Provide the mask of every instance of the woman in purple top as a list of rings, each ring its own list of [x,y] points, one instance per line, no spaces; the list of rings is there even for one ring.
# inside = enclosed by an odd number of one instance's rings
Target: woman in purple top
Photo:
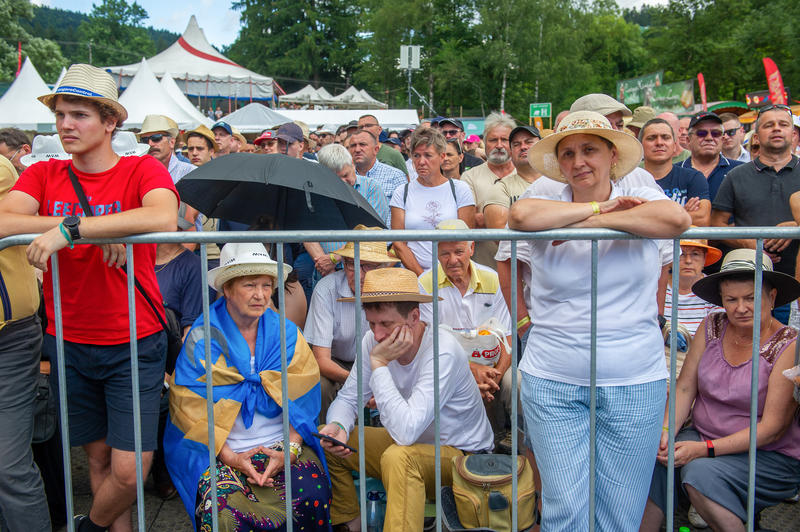
[[[676,384],[676,424],[680,428],[691,415],[691,424],[680,431],[675,443],[675,467],[680,476],[674,485],[682,487],[696,510],[713,530],[744,531],[747,516],[748,456],[753,324],[756,310],[761,313],[758,391],[757,453],[755,479],[755,513],[795,494],[800,481],[800,426],[796,404],[792,398],[793,384],[780,373],[793,365],[796,331],[783,325],[771,316],[770,310],[800,297],[800,283],[791,276],[773,271],[770,259],[763,255],[763,286],[761,309],[754,308],[755,250],[739,249],[726,254],[720,272],[696,282],[692,290],[705,301],[724,307],[724,312],[710,314],[699,327]],[[664,428],[641,531],[660,530],[666,504],[668,417],[665,412]]]

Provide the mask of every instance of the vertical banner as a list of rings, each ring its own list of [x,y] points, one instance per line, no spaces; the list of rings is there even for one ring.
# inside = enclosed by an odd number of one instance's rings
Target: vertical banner
[[[788,104],[781,75],[774,61],[768,57],[763,57],[763,63],[767,80],[771,102],[774,104],[781,104],[785,105]]]
[[[707,103],[706,88],[703,73],[698,73],[697,77],[699,85],[700,94],[701,96],[702,110],[707,112]]]
[[[22,63],[21,58],[22,57],[21,52],[21,41],[18,41],[18,66],[15,77],[16,76],[18,76],[20,72]]]

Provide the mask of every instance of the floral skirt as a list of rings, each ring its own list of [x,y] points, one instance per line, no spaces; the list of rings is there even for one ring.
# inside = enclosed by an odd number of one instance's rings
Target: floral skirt
[[[249,485],[245,474],[217,460],[217,495],[219,530],[225,532],[286,530],[285,476],[283,471],[276,476],[274,486]],[[319,459],[311,449],[305,447],[295,464],[291,466],[293,521],[293,530],[331,531],[330,514],[331,491],[328,477]],[[208,469],[202,476],[198,485],[198,505],[196,511],[196,530],[204,532],[212,532],[211,478]],[[268,457],[263,454],[255,454],[252,459],[256,472],[264,472]]]

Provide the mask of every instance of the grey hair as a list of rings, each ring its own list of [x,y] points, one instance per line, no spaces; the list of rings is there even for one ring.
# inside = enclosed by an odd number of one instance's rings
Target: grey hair
[[[343,170],[345,167],[353,165],[352,157],[348,150],[341,144],[329,144],[320,149],[317,155],[319,163],[337,173]]]
[[[512,130],[517,126],[514,120],[508,116],[495,112],[490,113],[484,121],[484,138],[488,135],[490,131],[498,127],[507,127]]]

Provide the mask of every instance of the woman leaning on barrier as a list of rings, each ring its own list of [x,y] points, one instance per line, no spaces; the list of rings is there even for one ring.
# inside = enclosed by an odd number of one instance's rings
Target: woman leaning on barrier
[[[510,211],[509,227],[526,232],[562,228],[612,228],[632,233],[649,239],[599,240],[597,275],[597,382],[596,442],[590,442],[591,262],[591,241],[531,241],[532,272],[530,278],[533,326],[520,367],[523,409],[542,479],[542,531],[588,529],[589,505],[590,446],[596,446],[596,522],[599,530],[637,530],[645,505],[653,458],[657,450],[666,395],[663,343],[657,320],[656,293],[661,264],[656,238],[673,238],[689,227],[690,219],[682,208],[654,189],[620,186],[614,182],[639,165],[643,148],[631,134],[613,130],[607,119],[598,113],[583,111],[570,114],[559,124],[558,130],[529,149],[531,165],[545,176],[569,184],[560,195],[519,200]]]
[[[284,465],[285,453],[291,453],[293,521],[296,530],[330,530],[329,510],[331,493],[322,450],[313,436],[320,407],[319,369],[311,350],[295,324],[286,319],[285,326],[290,434],[289,442],[284,440],[282,421],[281,347],[279,315],[269,308],[270,295],[277,284],[277,263],[270,259],[263,245],[230,243],[221,250],[221,266],[209,271],[209,284],[222,295],[209,309],[213,373],[215,441],[219,522],[221,532],[285,530],[286,513]],[[201,315],[193,324],[177,362],[170,390],[170,416],[164,439],[166,462],[174,483],[197,530],[210,531],[212,519],[211,481],[209,467],[208,433],[205,370],[204,319]],[[291,270],[285,265],[284,276]]]
[[[755,312],[760,312],[760,350],[758,386],[758,419],[756,432],[755,513],[794,495],[800,482],[800,425],[797,418],[797,407],[792,397],[793,383],[780,373],[793,365],[797,332],[771,316],[771,309],[795,300],[800,294],[800,283],[791,276],[773,271],[770,259],[763,254],[763,283],[761,307],[755,308],[754,296],[755,250],[739,249],[727,254],[719,273],[703,278],[693,285],[693,291],[704,300],[723,307],[725,311],[710,314],[698,329],[676,384],[675,427],[681,427],[691,416],[691,424],[678,432],[675,445],[676,486],[681,485],[699,515],[715,530],[729,532],[744,531],[747,513],[752,355],[752,340]],[[660,530],[666,504],[668,416],[665,412],[661,442],[642,526],[643,531]]]

